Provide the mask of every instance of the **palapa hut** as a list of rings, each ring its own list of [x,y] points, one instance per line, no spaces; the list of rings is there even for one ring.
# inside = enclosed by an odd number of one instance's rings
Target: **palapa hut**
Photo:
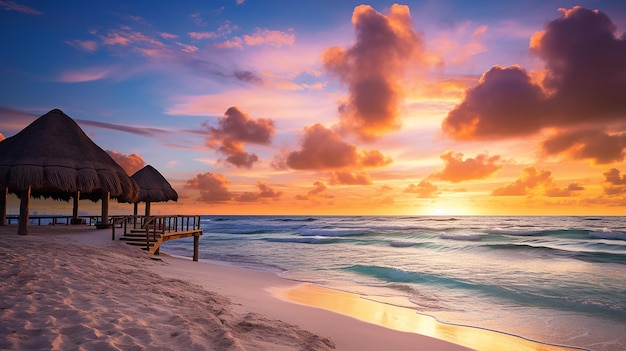
[[[131,177],[139,185],[139,194],[137,200],[134,204],[134,215],[137,216],[137,206],[138,202],[145,202],[145,214],[146,218],[150,216],[150,202],[166,202],[170,200],[177,201],[178,197],[177,192],[173,189],[168,181],[153,167],[149,165],[147,165],[135,173]]]
[[[8,192],[17,194],[20,199],[20,215],[17,234],[28,234],[29,197],[41,197],[67,201],[71,198],[75,198],[74,213],[77,214],[77,202],[80,197],[95,201],[102,200],[102,226],[108,226],[108,207],[110,197],[121,199],[131,202],[136,201],[139,190],[138,186],[108,154],[91,140],[73,120],[58,109],[54,109],[39,118],[15,135],[0,142],[0,189],[8,188]]]

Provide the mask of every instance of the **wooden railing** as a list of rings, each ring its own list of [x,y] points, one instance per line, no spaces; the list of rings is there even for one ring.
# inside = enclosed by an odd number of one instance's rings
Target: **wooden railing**
[[[200,228],[200,215],[187,216],[178,215],[172,216],[152,216],[144,222],[144,228],[146,235],[146,249],[158,255],[160,244],[165,240],[169,240],[192,236],[194,237],[194,246],[193,261],[198,261],[199,243],[199,235],[202,235],[202,231]],[[152,251],[151,248],[152,244],[156,245]]]
[[[29,218],[29,225],[54,225],[61,224],[66,225],[73,224],[77,224],[73,222],[73,215],[30,215]],[[93,216],[88,215],[84,216],[78,216],[77,219],[79,219],[79,224],[86,224],[91,226],[100,221],[101,216]],[[19,220],[19,215],[6,215],[6,224],[17,224]],[[115,215],[110,218],[116,217]]]
[[[148,229],[152,228],[154,232],[152,236],[156,236],[156,230],[159,229],[161,234],[167,232],[173,232],[195,230],[200,229],[200,215],[172,215],[142,216],[137,216],[129,215],[127,216],[116,216],[111,218],[112,228],[112,239],[115,240],[116,228],[123,228],[123,235],[128,233],[128,229]]]

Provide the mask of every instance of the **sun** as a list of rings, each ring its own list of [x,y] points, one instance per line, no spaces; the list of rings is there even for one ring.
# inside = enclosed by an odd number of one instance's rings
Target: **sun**
[[[437,203],[439,204],[434,204],[429,208],[427,209],[426,214],[432,216],[459,216],[468,215],[472,212],[466,208],[457,204],[445,204]]]
[[[447,209],[440,207],[436,207],[432,209],[431,214],[431,215],[438,216],[447,215],[451,214],[447,211]]]

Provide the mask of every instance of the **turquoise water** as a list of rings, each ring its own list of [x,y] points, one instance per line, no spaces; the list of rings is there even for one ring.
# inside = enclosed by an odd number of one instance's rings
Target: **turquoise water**
[[[496,330],[522,336],[533,340],[599,351],[626,349],[626,221],[621,217],[353,217],[241,216],[203,216],[201,221],[204,234],[200,242],[200,258],[258,270],[273,271],[287,279],[309,282],[328,287],[360,294],[369,299],[410,308],[448,323],[467,325]],[[162,251],[190,258],[192,246],[186,239],[164,243]]]

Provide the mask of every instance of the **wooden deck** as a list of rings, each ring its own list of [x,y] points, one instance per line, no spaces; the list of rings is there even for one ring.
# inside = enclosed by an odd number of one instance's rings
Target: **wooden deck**
[[[148,219],[136,217],[132,216],[126,216],[115,220],[112,230],[112,239],[115,240],[116,228],[123,228],[123,232],[119,239],[127,242],[127,244],[141,247],[152,254],[158,255],[162,242],[190,237],[194,237],[194,244],[193,261],[198,261],[199,255],[199,238],[202,234],[202,229],[200,229],[200,216],[184,216],[176,215],[174,216],[152,216]]]

